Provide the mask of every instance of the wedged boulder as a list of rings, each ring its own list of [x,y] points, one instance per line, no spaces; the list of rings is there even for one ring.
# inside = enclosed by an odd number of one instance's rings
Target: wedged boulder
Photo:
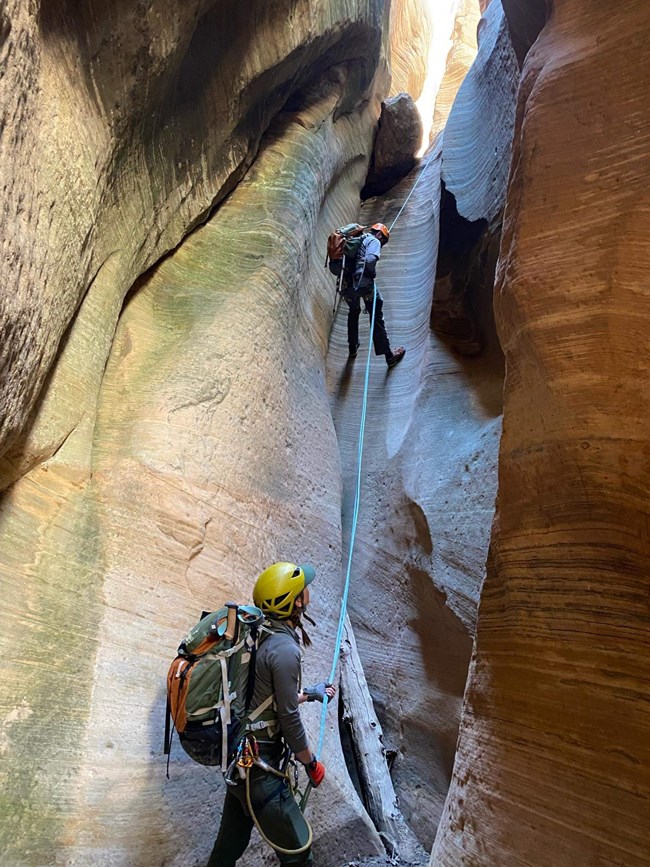
[[[383,194],[414,168],[416,161],[415,155],[421,144],[422,134],[422,124],[419,113],[411,96],[406,92],[387,99],[383,102],[370,170],[361,194],[362,199]]]
[[[650,6],[644,0],[618,5],[569,0],[560,4],[525,58],[496,289],[497,324],[506,359],[504,430],[500,451],[497,511],[452,784],[430,863],[436,867],[619,865],[639,867],[650,864],[650,829],[647,794],[650,789],[648,602],[650,590],[650,463],[648,361],[650,355],[649,300],[650,166]]]

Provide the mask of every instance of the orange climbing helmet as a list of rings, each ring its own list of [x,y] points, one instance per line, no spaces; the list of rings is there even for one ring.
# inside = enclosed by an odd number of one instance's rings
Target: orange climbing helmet
[[[386,242],[388,241],[390,236],[390,232],[388,228],[384,224],[380,223],[376,223],[371,226],[371,231],[378,232],[382,235]]]

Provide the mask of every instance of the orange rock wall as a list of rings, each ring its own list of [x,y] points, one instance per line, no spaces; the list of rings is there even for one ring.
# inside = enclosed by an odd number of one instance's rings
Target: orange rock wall
[[[649,459],[650,255],[647,240],[650,229],[650,44],[650,6],[643,0],[619,6],[575,0],[556,2],[551,19],[527,57],[523,72],[497,285],[496,313],[507,365],[497,511],[452,784],[431,860],[432,865],[500,866],[650,865],[650,739],[649,626],[650,554]]]

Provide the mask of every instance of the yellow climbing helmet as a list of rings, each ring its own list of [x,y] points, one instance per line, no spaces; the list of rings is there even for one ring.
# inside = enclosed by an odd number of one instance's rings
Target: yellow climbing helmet
[[[293,612],[295,600],[315,577],[315,568],[308,564],[298,565],[286,562],[278,562],[264,570],[256,580],[253,591],[253,599],[256,606],[260,608],[266,616],[277,619],[288,619]]]

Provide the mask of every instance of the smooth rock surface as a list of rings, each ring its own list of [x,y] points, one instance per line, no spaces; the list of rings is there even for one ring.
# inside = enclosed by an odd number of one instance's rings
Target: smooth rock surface
[[[650,697],[649,596],[650,556],[649,461],[650,260],[647,239],[650,228],[650,45],[650,6],[643,0],[616,6],[568,0],[559,4],[526,59],[520,91],[518,119],[498,275],[497,321],[506,359],[504,431],[500,453],[498,506],[452,785],[431,860],[436,867],[621,865],[637,867],[650,864]]]
[[[496,454],[500,430],[502,372],[498,364],[455,358],[430,329],[429,320],[437,247],[440,158],[436,153],[392,233],[377,270],[391,344],[407,346],[406,358],[388,374],[384,358],[372,356],[363,462],[362,502],[354,552],[350,615],[388,749],[396,752],[392,773],[403,814],[425,847],[430,847],[450,780],[461,704],[494,505]],[[357,446],[369,326],[367,317],[361,316],[361,349],[355,361],[347,361],[346,312],[342,304],[333,329],[328,360],[328,380],[343,466],[346,545],[348,540],[354,497]],[[421,166],[385,197],[365,203],[360,216],[365,224],[380,220],[390,225],[413,186]]]
[[[432,16],[427,0],[391,0],[390,28],[389,33],[391,80],[390,97],[403,92],[409,93],[415,101],[420,97],[430,75],[429,48],[433,38],[433,27],[446,28],[446,17],[439,8],[437,16]]]
[[[449,51],[443,75],[436,93],[433,115],[427,141],[430,145],[444,128],[459,89],[476,57],[478,48],[477,29],[482,10],[476,0],[463,0],[457,6]]]
[[[459,89],[442,136],[442,181],[440,247],[431,315],[433,328],[455,351],[468,356],[478,355],[488,347],[497,344],[492,307],[494,276],[501,232],[501,224],[511,152],[519,71],[500,0],[493,0],[479,23],[479,45],[477,57]]]
[[[491,223],[503,208],[510,162],[515,116],[516,95],[519,81],[519,71],[509,35],[507,23],[500,0],[493,0],[479,22],[478,53],[475,60],[459,89],[443,132],[442,179],[446,188],[454,197],[459,215],[470,221],[484,219]]]
[[[276,117],[253,168],[208,224],[195,232],[134,291],[122,313],[101,384],[89,440],[76,429],[54,456],[10,486],[0,509],[3,659],[2,678],[2,851],[5,864],[39,867],[54,855],[60,863],[120,867],[204,864],[216,833],[223,793],[217,771],[189,763],[177,745],[166,783],[162,747],[165,673],[181,637],[203,611],[229,598],[248,599],[257,571],[280,557],[311,560],[320,567],[312,612],[322,625],[314,637],[320,647],[331,648],[341,565],[341,486],[338,450],[322,375],[331,315],[331,285],[321,266],[325,238],[341,212],[355,212],[386,81],[381,72],[362,112],[333,119],[349,81],[345,68],[316,81],[302,105]],[[382,845],[351,785],[340,752],[336,715],[331,713],[327,733],[328,781],[312,801],[317,857],[324,866],[382,851]],[[318,681],[326,674],[322,659],[314,652],[306,656],[305,679]],[[243,864],[271,863],[273,857],[257,843]],[[313,705],[304,711],[313,736],[319,720]]]
[[[0,309],[0,375],[3,381],[3,403],[0,421],[0,455],[13,444],[10,475],[15,477],[56,452],[70,431],[94,411],[94,400],[124,297],[138,276],[178,243],[242,178],[270,121],[290,97],[330,65],[349,63],[349,85],[336,111],[350,111],[366,92],[379,58],[383,0],[346,0],[324,3],[307,0],[257,0],[244,4],[231,0],[190,0],[181,5],[171,0],[132,4],[91,0],[78,9],[70,0],[44,0],[31,4],[10,0],[2,8],[0,173],[6,179],[0,228],[3,244]],[[47,422],[32,413],[58,352],[71,340],[79,347]],[[82,320],[74,338],[66,332],[74,318]],[[29,427],[28,443],[18,438]]]
[[[19,291],[3,296],[3,320],[14,324],[5,350],[7,444],[33,415],[1,465],[0,576],[3,591],[0,726],[3,857],[11,867],[39,867],[47,863],[128,867],[203,865],[217,827],[222,793],[214,772],[191,765],[177,748],[167,784],[161,754],[164,674],[180,638],[202,609],[231,597],[247,599],[256,571],[278,557],[310,558],[320,567],[313,607],[319,625],[304,677],[320,679],[329,664],[341,586],[342,508],[349,519],[361,368],[343,382],[340,313],[324,377],[334,285],[321,266],[325,240],[330,229],[355,217],[380,104],[389,88],[380,55],[380,3],[368,2],[170,5],[161,1],[146,6],[50,3],[40,9],[13,4],[4,60],[24,45],[35,53],[30,66],[6,65],[4,109],[20,120],[1,141],[1,162],[21,167],[7,193],[7,273]],[[430,845],[450,777],[461,700],[492,513],[502,374],[497,366],[454,358],[429,329],[441,167],[438,152],[394,234],[380,270],[391,335],[408,343],[408,356],[387,380],[381,360],[373,360],[372,430],[351,610],[384,732],[397,752],[393,779],[405,812],[425,845]],[[330,715],[326,741],[328,782],[311,800],[316,862],[326,867],[381,852],[381,842],[345,772],[335,717]],[[390,222],[410,191],[415,173],[384,201],[369,204],[361,216]],[[180,239],[217,202],[216,215],[143,279],[132,280]],[[273,863],[273,856],[256,842],[243,864]],[[26,177],[35,189],[31,212],[19,199]],[[307,707],[312,736],[319,716]]]

